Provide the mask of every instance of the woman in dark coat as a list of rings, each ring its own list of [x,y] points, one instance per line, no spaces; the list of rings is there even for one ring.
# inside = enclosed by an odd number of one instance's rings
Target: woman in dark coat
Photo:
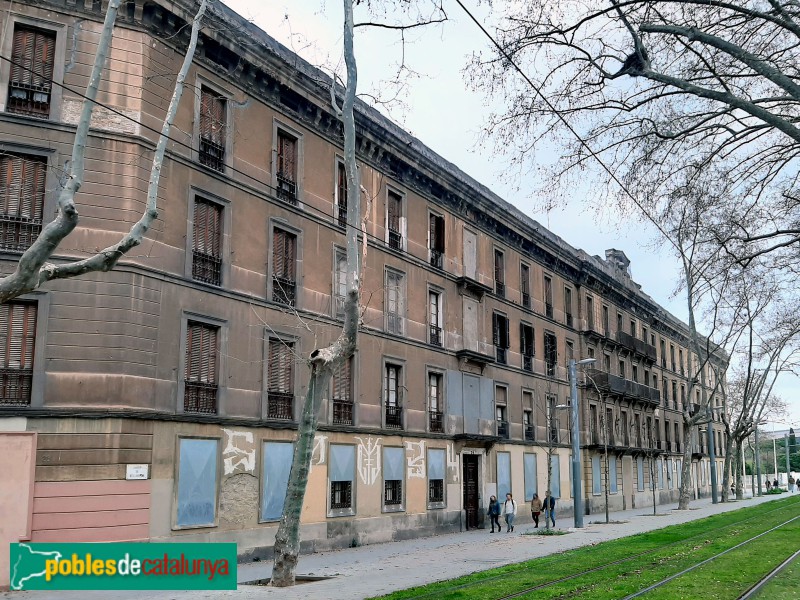
[[[493,534],[495,530],[494,528],[496,523],[498,532],[502,531],[501,530],[501,526],[499,522],[500,509],[500,505],[496,498],[493,494],[490,498],[488,509],[488,514],[490,518],[491,526],[492,527],[491,531]]]

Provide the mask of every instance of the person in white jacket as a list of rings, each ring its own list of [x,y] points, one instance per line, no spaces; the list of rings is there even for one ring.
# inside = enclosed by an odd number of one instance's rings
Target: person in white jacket
[[[503,505],[503,513],[506,525],[507,525],[507,532],[510,532],[514,530],[514,521],[517,511],[517,505],[513,498],[512,494],[510,492],[506,494],[506,499]]]

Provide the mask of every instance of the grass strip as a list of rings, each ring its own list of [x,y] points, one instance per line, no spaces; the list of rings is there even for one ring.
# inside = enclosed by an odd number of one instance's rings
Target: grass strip
[[[524,562],[472,574],[451,580],[400,591],[381,597],[390,600],[408,600],[413,598],[460,599],[493,599],[600,566],[603,570],[536,591],[536,597],[571,597],[589,590],[602,591],[596,587],[599,581],[608,580],[615,584],[605,588],[612,592],[601,597],[621,598],[623,588],[635,591],[680,570],[680,565],[695,564],[698,550],[709,556],[773,526],[795,515],[800,499],[787,498],[770,504],[772,510],[765,510],[763,506],[748,507],[716,515],[703,519],[576,549]],[[651,553],[614,566],[602,568],[612,562],[625,559],[643,552]],[[629,584],[636,580],[635,587]]]
[[[777,599],[800,599],[800,558],[797,558],[784,569],[758,593],[757,598],[774,600]]]

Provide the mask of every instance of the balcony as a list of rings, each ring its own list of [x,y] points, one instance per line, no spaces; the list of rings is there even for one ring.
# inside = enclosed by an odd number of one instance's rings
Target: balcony
[[[502,439],[510,439],[509,430],[509,424],[507,421],[497,420],[497,435]]]
[[[5,250],[17,252],[24,252],[36,239],[41,231],[42,225],[42,219],[21,217],[16,215],[11,215],[5,214],[0,216],[0,250]]]
[[[403,250],[402,237],[402,233],[389,229],[389,247],[396,250]]]
[[[353,402],[351,401],[333,399],[333,411],[332,420],[333,424],[346,425],[353,425]]]
[[[442,269],[443,267],[443,253],[438,250],[430,249],[430,265],[435,268]]]
[[[222,261],[220,257],[193,250],[192,273],[192,279],[217,286],[221,286],[221,269]]]
[[[278,173],[277,178],[277,183],[276,194],[278,198],[290,204],[295,205],[297,204],[297,185],[293,178],[283,173]],[[345,223],[346,221],[346,213],[345,215]]]
[[[535,440],[534,426],[529,424],[524,426],[524,437],[525,441],[530,442],[536,441]]]
[[[199,157],[199,162],[203,165],[220,172],[224,172],[225,148],[221,145],[208,138],[201,136],[200,140]]]
[[[296,281],[283,277],[273,276],[273,290],[272,301],[289,306],[294,306],[296,298]]]
[[[30,404],[32,380],[32,370],[28,369],[0,369],[0,406],[5,406],[12,405],[17,406]]]
[[[386,429],[403,429],[403,411],[402,407],[396,406],[385,406],[385,413]]]
[[[267,397],[267,419],[291,421],[293,417],[293,395],[290,393],[269,391]]]
[[[640,340],[629,334],[623,331],[617,331],[617,343],[628,350],[642,357],[649,362],[654,364],[656,361],[656,348],[642,340]]]
[[[184,412],[190,413],[217,414],[217,385],[213,383],[206,383],[186,380],[184,387]]]
[[[600,391],[612,395],[628,398],[646,404],[659,405],[661,395],[660,390],[617,376],[611,374],[597,369],[587,369],[587,375],[589,390],[592,386],[592,380]]]
[[[522,365],[524,370],[528,372],[533,372],[533,356],[527,355],[523,355],[523,360]]]
[[[443,413],[439,411],[429,411],[428,415],[429,423],[429,431],[432,432],[443,433],[444,430],[443,425]]]
[[[469,292],[475,295],[480,300],[483,298],[484,294],[492,291],[491,287],[469,276],[461,276],[456,279],[456,283],[461,290]]]
[[[430,344],[439,347],[443,346],[442,337],[442,328],[437,326],[431,325],[430,327],[429,325]]]

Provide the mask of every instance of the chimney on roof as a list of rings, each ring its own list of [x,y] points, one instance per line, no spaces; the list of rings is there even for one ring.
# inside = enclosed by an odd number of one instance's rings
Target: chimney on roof
[[[630,261],[623,251],[615,249],[607,249],[605,252],[606,262],[621,272],[628,277],[631,277],[630,266]]]

